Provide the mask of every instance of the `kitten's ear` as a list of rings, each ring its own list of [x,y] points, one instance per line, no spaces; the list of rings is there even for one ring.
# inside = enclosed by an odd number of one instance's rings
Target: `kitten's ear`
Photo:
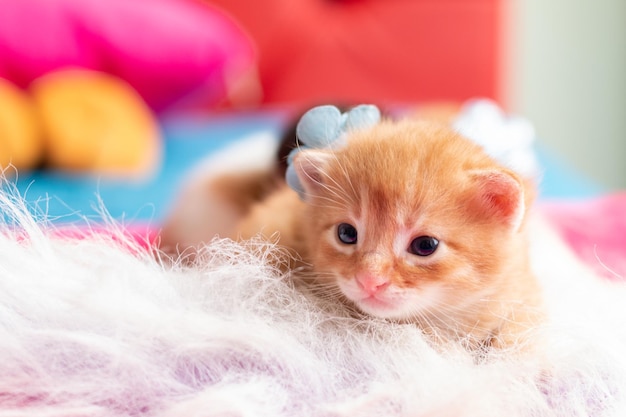
[[[305,150],[297,154],[292,162],[295,171],[305,195],[318,195],[320,190],[324,188],[324,184],[327,176],[325,169],[332,156],[329,152],[317,150]]]
[[[508,225],[511,229],[516,230],[520,227],[524,218],[526,209],[525,204],[524,188],[520,179],[514,174],[508,171],[502,170],[482,170],[472,172],[472,179],[475,185],[475,194],[471,201],[476,215],[481,216],[487,216],[492,219],[500,220],[504,224]]]

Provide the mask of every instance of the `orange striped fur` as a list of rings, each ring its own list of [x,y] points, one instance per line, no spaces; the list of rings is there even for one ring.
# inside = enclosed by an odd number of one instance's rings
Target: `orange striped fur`
[[[480,147],[443,125],[409,120],[397,122],[384,121],[370,130],[351,132],[344,147],[332,150],[306,150],[299,153],[293,162],[307,193],[305,201],[300,201],[296,193],[283,184],[265,198],[250,204],[228,237],[246,239],[261,233],[268,238],[275,237],[301,259],[290,267],[302,267],[306,284],[323,296],[345,303],[362,313],[402,322],[414,322],[437,341],[461,340],[471,346],[485,345],[510,346],[521,343],[542,318],[540,290],[529,264],[526,222],[534,197],[534,186],[487,156]],[[433,236],[439,243],[434,252],[426,257],[411,252],[414,239]],[[356,243],[342,243],[339,229],[341,224],[351,225],[356,232]]]

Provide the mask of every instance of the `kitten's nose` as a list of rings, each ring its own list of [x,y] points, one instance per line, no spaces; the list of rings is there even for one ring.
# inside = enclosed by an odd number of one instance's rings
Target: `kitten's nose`
[[[389,285],[389,281],[385,278],[377,275],[366,272],[356,273],[356,281],[359,287],[365,291],[368,295],[374,295],[380,292],[385,289]]]

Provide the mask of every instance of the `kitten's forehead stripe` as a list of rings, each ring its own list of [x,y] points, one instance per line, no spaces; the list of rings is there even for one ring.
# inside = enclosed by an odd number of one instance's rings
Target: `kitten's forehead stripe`
[[[391,222],[395,219],[395,205],[389,191],[381,187],[376,189],[370,189],[367,196],[367,200],[364,205],[368,208],[367,212],[372,219],[382,224],[381,227],[390,227],[392,226]]]

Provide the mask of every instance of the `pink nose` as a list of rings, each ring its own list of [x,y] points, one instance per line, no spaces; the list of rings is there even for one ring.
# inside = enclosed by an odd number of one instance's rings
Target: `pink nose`
[[[380,292],[389,286],[389,282],[386,278],[365,272],[356,274],[356,281],[359,287],[363,290],[370,295],[374,295]]]

